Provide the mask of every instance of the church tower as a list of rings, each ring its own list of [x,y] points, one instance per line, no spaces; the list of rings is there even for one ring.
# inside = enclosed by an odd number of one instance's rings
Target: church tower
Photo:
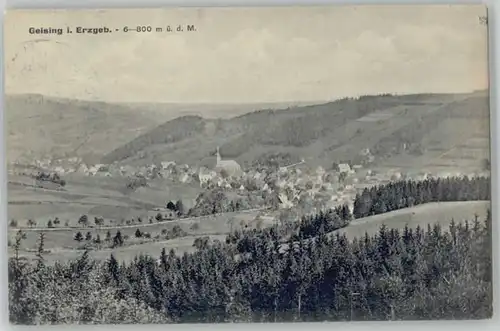
[[[216,151],[217,163],[216,163],[217,165],[220,164],[221,158],[219,150],[219,146],[218,145]]]

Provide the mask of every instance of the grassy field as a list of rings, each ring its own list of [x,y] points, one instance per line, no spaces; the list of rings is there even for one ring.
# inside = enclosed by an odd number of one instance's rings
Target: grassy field
[[[112,253],[119,261],[130,261],[140,254],[146,254],[155,257],[159,257],[162,249],[165,248],[168,252],[173,248],[178,256],[186,253],[193,252],[197,249],[193,246],[194,240],[201,236],[188,236],[186,237],[145,243],[143,244],[126,246],[114,249],[105,249],[89,251],[89,255],[93,258],[99,260],[104,260],[108,259]],[[84,251],[80,250],[59,248],[55,248],[49,253],[44,255],[45,262],[50,264],[57,261],[62,262],[73,260],[82,255]],[[24,257],[30,260],[36,258],[34,252],[21,251],[20,256]],[[208,235],[212,241],[216,240],[223,241],[225,240],[226,235]]]
[[[349,226],[337,231],[346,234],[349,238],[360,237],[364,236],[366,232],[371,235],[376,234],[383,223],[390,228],[403,228],[407,225],[414,228],[418,226],[422,227],[426,229],[428,224],[440,223],[445,230],[453,219],[457,222],[474,219],[474,215],[477,214],[482,222],[486,216],[487,211],[491,206],[491,202],[487,201],[466,201],[464,202],[452,202],[432,203],[394,211],[387,213],[359,219],[352,222]]]
[[[158,246],[153,241],[156,236],[156,241],[166,239],[164,231],[171,233],[176,224],[192,239],[173,239],[173,248],[179,242],[186,246],[186,240],[192,242],[196,237],[209,234],[218,235],[228,233],[232,229],[243,226],[256,226],[253,221],[259,212],[235,213],[192,219],[182,219],[175,221],[149,223],[148,218],[157,214],[152,207],[164,207],[165,201],[182,199],[188,209],[190,200],[194,200],[200,191],[199,187],[183,185],[165,185],[165,183],[157,183],[153,186],[126,193],[122,189],[125,184],[124,179],[116,178],[101,178],[72,176],[62,191],[42,189],[33,186],[33,180],[28,177],[18,176],[10,176],[8,190],[9,195],[8,212],[9,220],[16,219],[18,228],[26,228],[27,237],[23,244],[23,254],[33,257],[37,244],[40,227],[45,233],[45,247],[49,252],[50,259],[54,260],[68,256],[73,257],[80,252],[76,249],[83,247],[85,242],[79,243],[73,239],[78,230],[85,236],[89,231],[94,239],[98,234],[103,241],[108,231],[107,227],[113,227],[110,232],[113,237],[119,228],[123,236],[128,236],[125,246],[114,250],[121,255],[130,254],[144,245],[154,247]],[[77,220],[84,214],[88,216],[90,227],[82,229],[60,229],[68,227],[82,227]],[[136,219],[142,217],[143,223],[130,226],[121,225],[122,219]],[[152,239],[134,238],[137,229],[150,234]],[[105,221],[102,229],[98,229],[93,223],[94,217],[102,217]],[[46,228],[48,221],[58,217],[60,224],[51,229]],[[11,228],[9,232],[9,240],[13,241],[16,230]],[[27,228],[29,219],[37,222],[33,229]],[[135,245],[146,240],[147,244]]]
[[[67,178],[67,185],[61,191],[38,188],[33,186],[33,180],[26,176],[9,176],[8,193],[9,197],[8,210],[9,220],[13,219],[17,220],[19,226],[26,226],[29,219],[35,220],[40,225],[46,225],[49,219],[59,218],[63,225],[66,221],[71,226],[76,224],[81,215],[86,214],[91,221],[96,217],[103,217],[106,222],[141,217],[147,220],[151,210],[156,207],[163,207],[168,200],[183,200],[185,207],[190,209],[194,200],[201,191],[196,185],[188,185],[157,183],[155,187],[149,187],[141,188],[133,192],[125,192],[126,178],[102,178],[73,175]]]
[[[142,253],[157,256],[164,246],[167,250],[174,249],[179,254],[194,251],[193,243],[196,238],[208,236],[213,240],[223,241],[227,233],[231,230],[248,226],[249,228],[270,226],[272,221],[268,220],[258,225],[255,218],[259,212],[252,212],[248,213],[236,213],[207,217],[197,220],[187,219],[143,226],[137,225],[121,228],[122,235],[129,237],[124,246],[112,249],[106,248],[91,251],[91,256],[100,259],[107,259],[112,252],[120,260],[129,260]],[[464,202],[452,202],[432,203],[355,220],[347,227],[337,231],[346,234],[348,238],[361,237],[366,233],[375,235],[383,224],[390,228],[403,228],[407,225],[414,228],[418,226],[426,228],[428,224],[440,223],[445,231],[453,218],[457,222],[467,220],[473,220],[476,214],[482,221],[490,207],[490,202],[484,201],[468,201]],[[75,230],[67,230],[63,231],[47,231],[45,245],[47,252],[45,257],[48,262],[69,260],[83,254],[84,241],[78,244],[73,238]],[[27,239],[23,243],[21,255],[31,259],[35,257],[35,251],[37,247],[38,231],[27,231]],[[176,224],[186,232],[185,236],[167,240],[162,233],[164,229],[170,233]],[[135,238],[134,234],[137,228],[154,236],[159,235],[159,238],[153,239]],[[98,234],[104,240],[107,230],[87,229],[94,237]],[[9,235],[12,240],[15,233],[10,231]],[[113,237],[117,231],[110,231]],[[87,231],[81,231],[84,236]],[[12,254],[11,248],[8,253]],[[196,228],[192,224],[197,224]]]
[[[123,237],[127,236],[124,246],[111,249],[101,249],[91,253],[97,258],[108,258],[111,253],[124,258],[129,259],[142,252],[155,254],[165,247],[169,250],[173,247],[179,255],[187,251],[191,251],[193,242],[198,237],[208,236],[223,240],[226,234],[233,230],[245,227],[254,228],[260,226],[271,226],[271,221],[267,220],[258,225],[255,219],[259,212],[238,212],[214,216],[210,216],[193,219],[187,219],[158,223],[128,226],[120,226],[113,230],[109,230],[113,237],[119,228]],[[48,261],[62,260],[80,255],[86,241],[79,243],[73,239],[77,230],[59,230],[45,231],[45,246]],[[40,231],[26,230],[27,239],[23,241],[22,250],[22,255],[30,258],[34,258]],[[168,240],[165,240],[165,236],[162,231],[166,230],[169,234],[173,232],[174,226],[178,226],[185,232],[186,236]],[[98,233],[102,241],[106,236],[107,231],[96,228],[80,230],[84,237],[89,231],[95,239]],[[137,228],[152,235],[153,239],[135,238]],[[16,231],[9,231],[9,237],[12,242]],[[155,235],[160,237],[154,239]]]
[[[158,241],[164,242],[168,238],[164,232],[171,234],[176,224],[184,233],[185,239],[177,238],[168,241],[169,247],[181,247],[180,254],[186,246],[190,248],[195,238],[207,235],[223,235],[239,227],[248,227],[267,226],[268,221],[258,225],[254,221],[259,211],[231,213],[192,219],[183,219],[149,223],[149,218],[156,216],[155,207],[165,207],[166,201],[182,199],[185,208],[190,208],[201,189],[195,185],[174,184],[159,180],[152,182],[150,187],[144,187],[134,191],[123,190],[127,181],[123,178],[98,178],[73,174],[66,177],[67,185],[61,190],[43,189],[35,186],[34,180],[27,176],[9,175],[8,194],[9,194],[8,209],[9,222],[14,219],[18,225],[9,229],[9,239],[12,243],[18,227],[23,229],[27,235],[22,247],[22,254],[33,258],[40,230],[45,231],[45,248],[48,252],[48,260],[56,260],[74,256],[80,253],[86,241],[80,243],[74,240],[74,235],[80,231],[84,237],[89,231],[94,239],[98,234],[101,240],[105,240],[108,230],[113,237],[119,229],[125,238],[125,246],[112,250],[120,256],[133,256],[143,249],[149,252],[158,246]],[[150,234],[150,239],[134,238],[137,229]],[[77,222],[82,215],[88,215],[89,226],[85,227]],[[51,229],[47,228],[47,222],[58,217],[60,224]],[[105,221],[101,229],[95,226],[94,217],[102,217]],[[121,221],[140,218],[144,221],[128,226]],[[111,250],[104,249],[105,253],[93,253],[107,257]],[[33,228],[29,228],[28,220],[33,220],[37,223]]]

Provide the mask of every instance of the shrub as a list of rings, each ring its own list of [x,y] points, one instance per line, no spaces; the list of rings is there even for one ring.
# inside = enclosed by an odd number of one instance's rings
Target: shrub
[[[172,211],[176,211],[176,205],[171,201],[170,200],[166,206],[166,208]]]
[[[79,230],[74,236],[74,240],[78,242],[80,242],[84,239],[82,234]]]
[[[81,216],[78,221],[78,224],[83,224],[81,225],[87,226],[88,224],[88,216],[84,214],[84,215]]]

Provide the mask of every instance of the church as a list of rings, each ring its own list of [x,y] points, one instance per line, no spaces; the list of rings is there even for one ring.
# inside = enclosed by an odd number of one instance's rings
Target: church
[[[219,150],[218,146],[216,152],[217,162],[215,167],[215,171],[220,174],[221,173],[225,173],[227,176],[232,177],[241,177],[243,174],[241,167],[236,161],[232,160],[222,160]]]

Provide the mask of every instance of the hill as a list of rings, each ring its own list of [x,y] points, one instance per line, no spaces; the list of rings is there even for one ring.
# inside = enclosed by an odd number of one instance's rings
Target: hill
[[[378,215],[371,216],[354,220],[346,227],[334,232],[345,233],[350,240],[355,237],[360,238],[366,234],[373,235],[377,234],[381,226],[384,224],[389,228],[397,228],[402,229],[407,225],[411,228],[415,228],[419,226],[425,230],[429,224],[440,224],[446,231],[452,219],[457,223],[474,219],[476,214],[481,222],[485,219],[488,209],[491,209],[491,201],[464,201],[462,202],[451,202],[429,203],[409,208],[402,209]]]
[[[266,107],[281,108],[300,103],[254,104],[239,105],[235,104],[188,104],[166,103],[110,103],[94,101],[77,100],[51,97],[35,94],[22,94],[18,95],[7,95],[5,103],[5,118],[7,133],[7,158],[9,162],[46,158],[83,157],[87,163],[98,163],[101,157],[155,128],[160,123],[174,119],[180,116],[202,116],[206,118],[226,118]]]
[[[474,220],[477,215],[479,222],[484,222],[488,212],[491,208],[491,201],[452,201],[450,202],[444,202],[428,203],[408,208],[393,211],[377,215],[370,216],[353,220],[349,225],[343,228],[327,233],[328,236],[345,235],[350,240],[363,238],[367,234],[371,236],[377,235],[384,224],[389,229],[397,229],[402,230],[407,226],[412,229],[419,227],[425,231],[429,225],[439,224],[444,232],[448,230],[452,220],[457,223]],[[285,243],[280,246],[283,251],[289,249],[289,243]],[[305,240],[315,240],[319,237],[313,237],[314,238]]]
[[[468,94],[427,94],[395,96],[391,95],[367,96],[356,98],[348,98],[322,104],[289,107],[281,110],[265,109],[226,119],[209,119],[194,115],[184,116],[167,122],[117,148],[102,158],[103,163],[121,162],[131,164],[141,164],[169,160],[192,164],[210,164],[214,162],[213,152],[218,145],[223,157],[234,159],[246,166],[265,155],[279,152],[293,160],[302,158],[327,167],[331,166],[332,160],[350,160],[357,163],[360,159],[360,151],[367,148],[386,164],[394,163],[427,166],[446,167],[454,164],[463,167],[478,167],[480,158],[488,158],[489,140],[489,110],[487,94],[479,92]]]
[[[45,157],[53,158],[78,156],[83,157],[90,162],[97,162],[99,157],[154,127],[156,120],[153,113],[143,113],[136,109],[124,106],[111,105],[100,102],[92,102],[52,98],[34,94],[6,96],[5,109],[5,117],[7,136],[7,158],[9,162],[25,158],[29,160]]]

